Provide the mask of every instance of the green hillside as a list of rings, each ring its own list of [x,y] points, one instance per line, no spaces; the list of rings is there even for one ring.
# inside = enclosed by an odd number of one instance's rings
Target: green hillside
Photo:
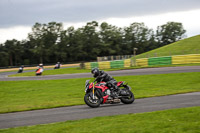
[[[146,58],[151,57],[168,56],[175,55],[192,54],[200,54],[200,35],[196,35],[198,36],[195,36],[185,39],[179,41],[162,47],[150,51],[136,56],[136,58]]]

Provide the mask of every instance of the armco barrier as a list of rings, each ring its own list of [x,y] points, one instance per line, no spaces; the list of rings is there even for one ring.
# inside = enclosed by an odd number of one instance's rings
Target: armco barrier
[[[186,58],[187,64],[198,63],[200,63],[200,55],[196,54],[190,54],[192,55],[187,55]]]
[[[179,55],[175,56],[172,56],[172,64],[186,64],[186,62],[185,55]]]
[[[110,67],[113,68],[123,68],[124,66],[124,60],[118,60],[114,61],[111,61],[110,63]]]
[[[85,63],[85,69],[91,69],[91,63]]]
[[[170,65],[172,63],[172,59],[171,56],[168,56],[164,57],[156,57],[148,58],[148,64],[149,66],[158,65]]]
[[[137,66],[141,66],[146,67],[146,66],[163,65],[180,64],[185,64],[200,63],[200,54],[192,54],[188,55],[178,55],[172,56],[158,57],[146,58],[136,59],[136,64]],[[97,62],[85,63],[85,68],[87,69],[91,69],[97,67],[101,69],[117,68],[130,67],[131,65],[131,59],[127,59],[125,60],[119,60],[111,61],[101,62]]]
[[[110,69],[110,62],[108,61],[104,61],[106,62],[98,62],[99,69]]]
[[[94,68],[98,68],[99,66],[98,67],[98,62],[91,62],[91,69]]]
[[[182,55],[172,56],[172,64],[189,64],[196,63],[200,63],[200,54],[192,54],[188,55]]]
[[[148,58],[144,58],[140,59],[136,59],[136,65],[139,66],[148,66]]]
[[[124,62],[124,66],[125,68],[130,67],[131,67],[131,59],[125,59]]]
[[[163,57],[159,57],[160,60],[159,65],[171,65],[172,63],[172,57],[170,56],[167,56]]]

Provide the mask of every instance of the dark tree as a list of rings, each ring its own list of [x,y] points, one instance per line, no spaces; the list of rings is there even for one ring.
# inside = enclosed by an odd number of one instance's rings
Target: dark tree
[[[28,39],[22,41],[12,40],[8,40],[4,43],[0,45],[0,66],[17,66],[22,64],[27,65],[42,63],[47,64],[55,64],[56,62],[60,62],[65,63],[74,62],[95,61],[98,56],[126,55],[133,54],[133,48],[137,48],[137,54],[143,53],[161,46],[169,44],[179,40],[183,38],[185,31],[181,23],[173,22],[169,22],[166,24],[159,26],[158,27],[155,35],[153,30],[148,28],[144,23],[132,23],[130,26],[122,28],[104,22],[99,25],[96,21],[86,23],[83,27],[76,29],[72,26],[64,30],[62,23],[51,22],[47,24],[43,24],[37,23],[32,27],[32,32],[28,34]]]
[[[132,23],[128,28],[127,26],[124,30],[125,38],[124,40],[126,45],[129,50],[129,54],[132,54],[133,50],[133,48],[138,48],[137,53],[142,53],[147,51],[152,43],[151,43],[153,36],[153,32],[150,28],[149,30],[148,27],[143,24],[145,23]]]
[[[184,35],[186,31],[183,27],[182,23],[174,22],[168,22],[168,23],[157,27],[157,30],[156,37],[159,44],[159,47],[162,46],[175,42],[183,38],[184,37],[186,36]]]

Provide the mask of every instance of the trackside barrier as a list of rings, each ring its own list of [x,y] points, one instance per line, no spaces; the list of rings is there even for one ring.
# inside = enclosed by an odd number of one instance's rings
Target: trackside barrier
[[[91,69],[91,63],[85,63],[85,69]]]
[[[159,57],[145,58],[137,59],[135,60],[136,64],[136,66],[140,66],[144,67],[158,65],[163,65],[180,64],[185,64],[200,63],[200,54],[190,54],[188,55],[181,55],[169,56]],[[101,69],[118,68],[131,67],[132,61],[131,59],[127,59],[123,60],[117,60],[113,61],[97,62],[85,63],[85,68],[87,69],[91,69],[97,67]]]
[[[91,62],[91,69],[94,68],[98,68],[99,66],[98,67],[98,62]]]
[[[172,56],[172,64],[189,64],[196,63],[200,63],[200,54],[192,54],[188,55],[182,55]]]
[[[136,59],[136,65],[139,66],[148,66],[148,58],[144,58],[140,59]]]
[[[131,59],[125,59],[124,62],[124,67],[126,68],[131,66]]]
[[[111,66],[109,61],[105,61],[107,62],[98,62],[98,65],[100,69],[110,69],[110,65]]]
[[[114,61],[111,61],[110,63],[110,67],[113,68],[123,68],[124,66],[124,60],[118,60]]]
[[[148,58],[148,64],[149,66],[158,65],[171,65],[172,64],[172,60],[171,56],[168,56],[164,57],[156,57]]]

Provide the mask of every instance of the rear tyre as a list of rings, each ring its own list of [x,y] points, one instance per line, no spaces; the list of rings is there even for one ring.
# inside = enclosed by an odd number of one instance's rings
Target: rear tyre
[[[125,104],[130,104],[134,102],[135,98],[134,99],[134,94],[129,90],[128,89],[126,90],[130,95],[127,97],[121,98],[121,102]]]
[[[85,103],[89,106],[93,108],[96,108],[100,106],[101,101],[99,97],[95,95],[94,98],[94,100],[90,95],[90,93],[86,93],[88,94],[85,94],[84,99]]]

